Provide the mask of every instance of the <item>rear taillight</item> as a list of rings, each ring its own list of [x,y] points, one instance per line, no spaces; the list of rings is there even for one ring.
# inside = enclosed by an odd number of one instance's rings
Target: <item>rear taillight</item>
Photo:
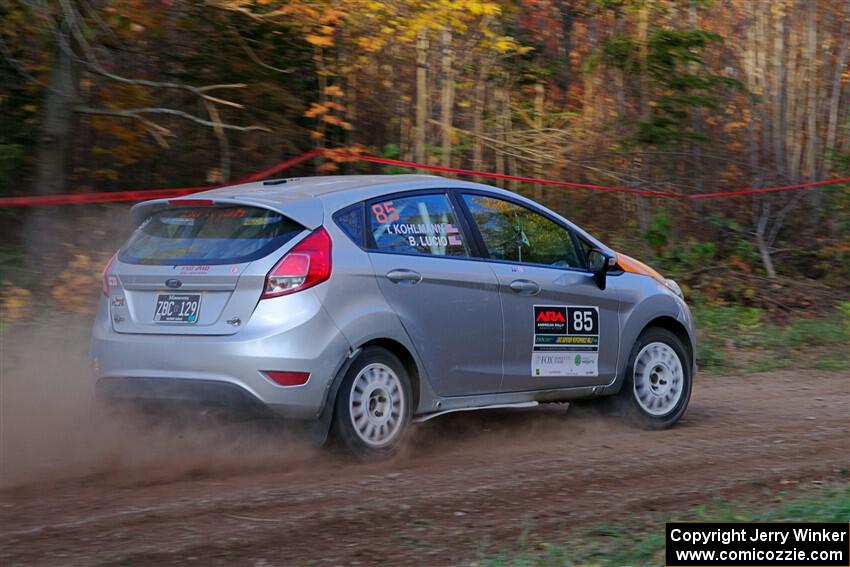
[[[276,297],[300,291],[316,285],[329,279],[331,272],[331,257],[332,245],[330,237],[324,228],[320,227],[301,241],[276,264],[266,277],[265,288],[261,298],[263,299]]]
[[[113,262],[114,262],[115,256],[112,256],[105,266],[102,273],[102,291],[103,295],[108,297],[109,293],[109,287],[108,272]]]

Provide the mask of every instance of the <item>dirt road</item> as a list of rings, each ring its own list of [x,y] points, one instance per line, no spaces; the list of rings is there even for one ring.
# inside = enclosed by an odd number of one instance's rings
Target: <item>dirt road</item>
[[[785,371],[736,377],[700,377],[685,421],[671,431],[641,432],[617,421],[571,415],[562,405],[524,411],[451,415],[419,426],[402,456],[381,465],[352,464],[295,444],[255,437],[228,439],[225,435],[248,435],[231,431],[168,440],[167,433],[119,432],[108,449],[87,453],[63,474],[54,467],[50,475],[17,480],[1,492],[0,565],[158,565],[187,562],[199,565],[342,564],[457,564],[514,544],[525,529],[552,542],[575,526],[649,511],[680,510],[718,497],[766,498],[798,482],[846,480],[850,463],[850,380],[846,374],[811,371]],[[147,456],[130,459],[136,449]]]

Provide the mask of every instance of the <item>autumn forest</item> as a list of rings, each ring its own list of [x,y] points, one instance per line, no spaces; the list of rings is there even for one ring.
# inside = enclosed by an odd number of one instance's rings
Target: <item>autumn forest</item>
[[[497,173],[668,192],[686,195],[785,185],[850,175],[850,0],[327,0],[1,0],[0,19],[0,197],[222,184],[315,148],[347,151],[321,154],[286,175],[409,172],[403,168],[352,161],[351,156],[361,154]],[[675,200],[506,181],[498,184],[537,199],[584,226],[605,241],[682,279],[689,295],[708,301],[751,304],[768,309],[793,309],[816,297],[845,298],[850,274],[850,185],[705,200]],[[66,261],[51,255],[59,221],[91,223],[116,209],[87,206],[0,210],[4,285],[20,285],[34,264]],[[818,293],[800,293],[791,281],[816,281]],[[758,290],[774,285],[786,291],[766,301]]]

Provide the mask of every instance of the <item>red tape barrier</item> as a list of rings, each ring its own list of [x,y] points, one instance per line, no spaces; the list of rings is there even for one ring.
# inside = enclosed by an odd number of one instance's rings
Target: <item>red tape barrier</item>
[[[750,188],[726,192],[691,194],[687,195],[667,192],[620,187],[602,186],[597,185],[553,180],[476,171],[449,167],[419,164],[412,162],[359,155],[351,158],[363,161],[381,164],[474,176],[548,185],[641,195],[684,200],[725,197],[777,192],[794,190],[813,187],[850,183],[850,177],[837,178],[806,183],[764,188]]]
[[[0,198],[0,208],[7,207],[18,207],[119,202],[138,201],[177,197],[221,187],[217,185],[181,188],[125,191],[121,192],[101,192],[72,194]],[[227,185],[234,185],[259,180],[299,164],[318,155],[321,150],[315,149],[263,170],[237,180]]]
[[[353,161],[358,161],[416,169],[493,179],[499,179],[544,185],[639,195],[682,200],[691,200],[729,197],[796,190],[808,188],[850,183],[850,177],[837,178],[812,182],[765,188],[749,188],[732,191],[683,195],[669,192],[620,187],[605,186],[485,172],[404,161],[356,154],[340,151],[313,149],[303,154],[237,180],[228,185],[234,185],[263,179],[299,164],[323,153]],[[216,188],[221,186],[199,186],[184,188],[126,191],[0,198],[0,207],[17,207],[135,201],[176,197]]]

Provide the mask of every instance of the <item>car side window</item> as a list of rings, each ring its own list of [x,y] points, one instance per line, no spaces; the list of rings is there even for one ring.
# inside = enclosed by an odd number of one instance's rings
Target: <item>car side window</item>
[[[461,257],[468,256],[469,252],[459,225],[456,214],[446,194],[426,194],[389,198],[372,202],[366,207],[375,248],[380,251],[414,254]]]
[[[569,230],[535,211],[509,201],[492,197],[472,194],[464,194],[463,198],[479,230],[490,257],[497,260],[536,264],[562,268],[583,268]]]
[[[337,224],[356,245],[363,246],[363,203],[358,203],[335,213],[333,217]]]

